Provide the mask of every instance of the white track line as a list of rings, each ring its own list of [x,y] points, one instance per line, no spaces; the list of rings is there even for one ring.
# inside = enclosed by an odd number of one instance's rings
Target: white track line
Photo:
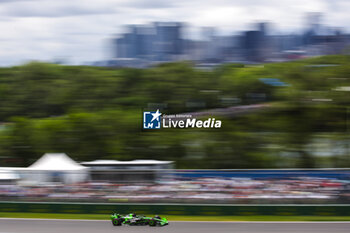
[[[171,221],[171,220],[168,222],[173,223],[171,222],[184,223],[188,222],[191,223],[204,223],[202,222],[210,223],[214,223],[212,222],[219,223],[245,223],[264,224],[266,223],[271,224],[301,224],[299,223],[306,224],[310,224],[314,223],[321,224],[339,223],[350,224],[350,221]],[[88,221],[93,222],[110,222],[110,220],[99,220],[79,219],[55,219],[35,218],[0,218],[0,220],[16,220],[37,221],[80,221],[84,222]]]

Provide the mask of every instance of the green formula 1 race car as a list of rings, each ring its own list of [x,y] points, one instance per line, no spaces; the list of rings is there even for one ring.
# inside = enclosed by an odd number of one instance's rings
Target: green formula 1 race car
[[[160,218],[162,217],[156,215],[155,217],[147,217],[142,215],[138,215],[131,213],[127,215],[124,216],[116,213],[114,213],[111,217],[112,224],[115,226],[120,226],[124,224],[124,225],[137,226],[147,225],[152,226],[163,226],[168,225],[168,220],[165,218]]]

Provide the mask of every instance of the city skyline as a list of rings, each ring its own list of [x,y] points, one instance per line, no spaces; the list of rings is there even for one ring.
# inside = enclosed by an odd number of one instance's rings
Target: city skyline
[[[335,1],[318,0],[302,1],[285,1],[281,2],[273,0],[269,1],[253,0],[243,2],[222,0],[214,1],[161,1],[157,0],[149,1],[140,0],[124,1],[103,0],[98,3],[87,0],[66,1],[36,0],[18,0],[10,1],[6,0],[0,2],[0,28],[3,32],[0,38],[0,66],[7,66],[20,64],[32,60],[43,60],[47,61],[64,60],[69,64],[80,64],[87,62],[109,59],[112,55],[111,40],[118,34],[122,33],[126,24],[142,24],[159,21],[172,21],[185,22],[191,29],[191,37],[196,37],[201,27],[215,27],[219,34],[228,35],[250,29],[253,23],[265,21],[272,24],[273,32],[277,34],[300,33],[305,25],[305,16],[307,12],[323,12],[322,23],[330,27],[340,27],[346,32],[350,31],[347,23],[350,19],[347,10],[350,6],[349,2],[341,0]]]
[[[350,44],[350,35],[343,32],[336,28],[331,28],[321,24],[321,20],[322,15],[318,13],[309,13],[306,20],[305,29],[302,33],[296,34],[277,34],[273,33],[269,24],[264,22],[256,23],[252,29],[240,32],[239,34],[234,34],[222,36],[217,34],[215,27],[208,27],[202,28],[201,39],[188,38],[187,34],[186,24],[177,22],[155,22],[151,24],[139,25],[126,25],[127,30],[121,34],[113,41],[114,55],[112,59],[92,63],[90,65],[120,67],[130,67],[145,68],[159,63],[181,61],[186,60],[193,61],[199,67],[205,69],[211,69],[216,66],[223,63],[237,63],[252,64],[268,62],[280,62],[317,56],[340,54],[346,54]]]

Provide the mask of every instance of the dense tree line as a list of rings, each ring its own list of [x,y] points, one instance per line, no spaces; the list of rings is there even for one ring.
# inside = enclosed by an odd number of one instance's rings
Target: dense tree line
[[[0,69],[0,166],[27,166],[46,152],[65,152],[78,161],[85,161],[97,159],[116,159],[120,160],[145,159],[176,160],[178,168],[253,168],[288,167],[341,167],[350,165],[349,141],[350,95],[346,88],[350,86],[350,56],[326,56],[285,63],[275,63],[253,66],[238,64],[225,64],[211,71],[198,70],[191,62],[169,63],[145,69],[119,68],[105,68],[82,66],[66,66],[42,63],[30,63],[25,65]],[[227,107],[237,105],[248,105],[257,103],[269,103],[269,107],[264,110],[234,117],[219,117],[223,122],[221,129],[166,129],[148,132],[142,131],[142,110],[162,106],[162,113],[180,113]],[[316,158],[313,148],[324,146],[328,142],[326,150],[331,151],[331,155]],[[287,85],[275,85],[264,82],[264,77],[277,79]]]

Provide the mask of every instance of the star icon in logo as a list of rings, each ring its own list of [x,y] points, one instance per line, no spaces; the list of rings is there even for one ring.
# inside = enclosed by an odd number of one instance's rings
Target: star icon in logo
[[[158,108],[156,112],[151,114],[153,117],[151,121],[152,122],[155,120],[159,121],[159,116],[161,116],[161,112],[160,114],[159,110]]]

